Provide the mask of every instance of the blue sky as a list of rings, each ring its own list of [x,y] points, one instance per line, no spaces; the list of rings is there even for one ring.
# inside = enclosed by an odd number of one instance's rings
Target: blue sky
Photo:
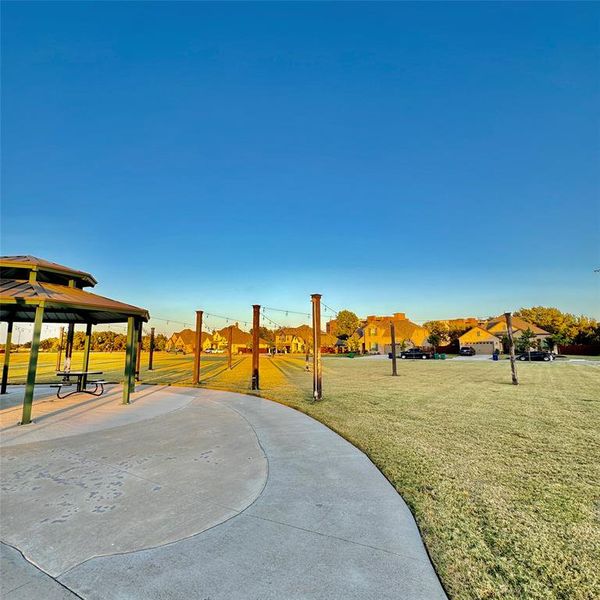
[[[10,3],[2,5],[2,254],[34,254],[92,272],[100,282],[96,291],[146,307],[155,315],[191,321],[194,309],[247,318],[252,304],[306,310],[311,292],[321,292],[330,307],[349,307],[361,315],[404,311],[416,321],[457,316],[485,316],[538,303],[600,317],[599,233],[600,7],[597,3],[331,3]]]

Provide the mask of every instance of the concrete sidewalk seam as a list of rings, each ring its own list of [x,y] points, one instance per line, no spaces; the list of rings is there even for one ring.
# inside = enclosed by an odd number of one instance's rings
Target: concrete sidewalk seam
[[[393,551],[383,548],[355,541],[310,529],[287,523],[251,514],[245,515],[263,521],[272,523],[313,534],[315,534],[323,537],[348,543],[354,545],[386,553],[403,559],[407,559],[412,561],[419,562],[419,559],[403,554],[399,554]]]
[[[23,559],[41,573],[42,573],[54,581],[60,586],[66,590],[70,593],[75,597],[81,600],[85,600],[85,598],[80,595],[70,588],[65,584],[58,580],[59,576],[55,577],[45,571],[40,567],[36,564],[27,558],[20,549],[7,542],[0,540],[0,542],[6,546],[11,548],[20,554]],[[15,588],[7,593],[12,593],[14,591],[32,583],[33,580],[29,580],[29,581],[22,585]]]

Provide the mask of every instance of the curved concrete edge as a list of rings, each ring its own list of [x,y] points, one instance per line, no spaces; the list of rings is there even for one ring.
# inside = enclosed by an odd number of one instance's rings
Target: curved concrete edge
[[[78,394],[62,400],[57,399],[53,389],[39,390],[33,409],[33,422],[25,426],[18,425],[21,415],[21,406],[6,407],[0,413],[0,447],[35,443],[93,432],[128,425],[169,413],[189,405],[198,390],[189,388],[180,390],[170,386],[157,386],[140,384],[132,395],[130,405],[122,405],[122,385],[107,386],[107,392],[100,397]]]
[[[62,584],[26,560],[20,551],[7,544],[0,542],[0,589],[0,599],[9,598],[13,600],[73,600],[80,598]]]
[[[268,400],[233,393],[205,390],[198,396],[203,401],[218,402],[235,410],[251,424],[269,461],[268,481],[262,494],[240,514],[198,535],[160,547],[117,556],[94,558],[73,568],[60,577],[60,581],[87,599],[209,597],[213,600],[246,599],[371,599],[444,600],[446,596],[427,554],[412,514],[400,496],[365,455],[328,428],[300,412]]]
[[[194,400],[185,408],[142,421],[90,433],[5,448],[2,453],[2,539],[20,551],[34,565],[54,578],[93,557],[126,553],[165,545],[198,534],[237,515],[256,499],[264,489],[268,470],[266,457],[251,426],[239,413],[222,404]]]

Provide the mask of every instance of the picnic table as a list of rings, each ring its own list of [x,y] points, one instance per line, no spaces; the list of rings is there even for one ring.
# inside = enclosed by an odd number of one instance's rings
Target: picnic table
[[[85,393],[96,396],[101,396],[104,392],[104,385],[107,381],[100,379],[88,379],[89,376],[102,375],[103,371],[57,371],[56,375],[63,378],[61,382],[50,386],[58,388],[56,394],[59,399],[63,399],[72,394],[79,393]],[[71,387],[75,384],[75,389],[62,396],[60,394],[63,387]],[[94,384],[94,390],[88,390],[86,384]],[[71,381],[72,376],[77,378],[76,384]]]

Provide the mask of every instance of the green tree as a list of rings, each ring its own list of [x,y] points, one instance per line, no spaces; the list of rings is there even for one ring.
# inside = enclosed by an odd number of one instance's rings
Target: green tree
[[[270,343],[268,344],[273,344],[275,338],[274,333],[274,331],[266,327],[260,326],[259,329],[259,337],[264,340],[268,342]],[[250,329],[250,334],[252,334],[254,329]]]
[[[578,321],[577,317],[569,313],[564,313],[558,309],[553,307],[547,307],[537,306],[539,307],[522,308],[515,312],[515,316],[519,317],[553,334],[561,334],[573,339],[577,334],[579,330]]]
[[[337,330],[336,334],[338,338],[346,340],[355,333],[359,326],[360,322],[357,316],[354,312],[347,310],[341,310],[337,316]]]
[[[155,336],[155,350],[158,351],[164,351],[168,339],[166,335],[161,333]]]
[[[349,352],[359,352],[361,347],[360,342],[360,337],[356,332],[347,338],[346,343],[346,347]]]
[[[438,333],[433,332],[428,336],[427,340],[429,344],[433,346],[435,352],[436,350],[437,352],[437,348],[440,343],[442,339],[441,335]]]
[[[433,338],[437,340],[435,344],[428,339],[429,343],[435,346],[439,345],[442,342],[447,343],[450,341],[449,337],[449,333],[450,329],[447,322],[434,320],[432,321],[428,321],[423,324],[423,327],[429,331],[430,335],[435,337]]]
[[[520,353],[527,352],[529,361],[531,360],[531,348],[533,341],[536,337],[533,331],[529,328],[522,332],[522,333],[517,340],[516,344]]]

